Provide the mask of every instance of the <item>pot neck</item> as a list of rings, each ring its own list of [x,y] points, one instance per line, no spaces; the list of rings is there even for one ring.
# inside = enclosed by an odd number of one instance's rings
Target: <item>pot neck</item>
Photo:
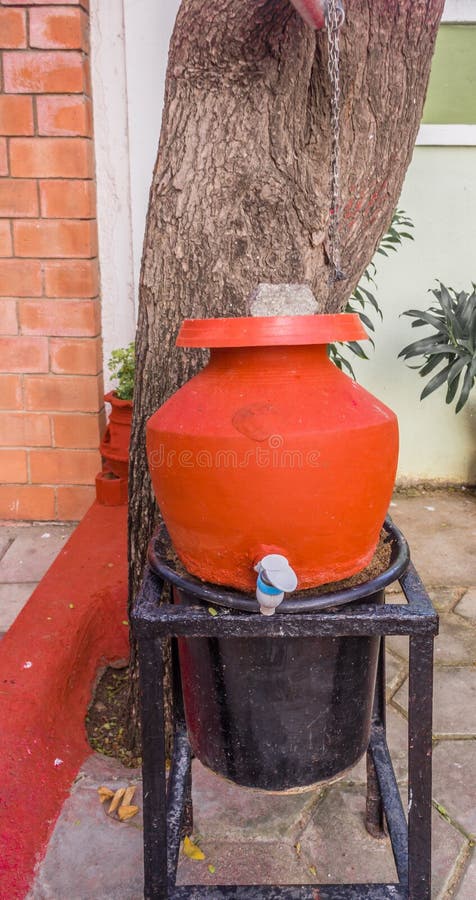
[[[235,371],[240,373],[253,375],[258,372],[274,370],[278,373],[293,371],[297,373],[309,371],[309,366],[330,367],[335,368],[328,358],[327,351],[327,345],[305,345],[291,346],[251,347],[233,348],[214,348],[210,350],[210,360],[206,369],[216,375],[221,371],[229,373]]]

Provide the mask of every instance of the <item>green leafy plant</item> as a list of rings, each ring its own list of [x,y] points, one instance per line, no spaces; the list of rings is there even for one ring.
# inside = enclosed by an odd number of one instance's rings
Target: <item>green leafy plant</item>
[[[439,283],[439,288],[431,290],[438,303],[425,311],[417,310],[408,310],[402,314],[413,318],[412,327],[429,326],[432,330],[431,334],[406,346],[398,355],[406,360],[421,356],[423,360],[411,368],[419,369],[420,377],[426,377],[435,370],[439,369],[427,383],[420,396],[421,400],[446,383],[446,404],[454,402],[459,390],[455,411],[459,412],[465,406],[475,382],[476,374],[476,285],[472,283],[472,292],[458,292]]]
[[[108,366],[113,381],[117,381],[117,385],[114,392],[119,399],[126,400],[132,400],[133,396],[135,367],[135,346],[133,341],[127,347],[117,349],[112,351]]]
[[[344,312],[357,314],[366,328],[371,332],[375,333],[375,325],[368,313],[372,311],[383,320],[383,314],[375,295],[376,284],[375,280],[376,266],[373,259],[364,272],[361,280],[354,290],[345,307]],[[394,213],[389,227],[379,243],[376,253],[388,257],[389,252],[396,252],[405,239],[415,240],[409,230],[414,228],[413,222],[403,210],[396,209]],[[329,355],[332,361],[339,369],[347,371],[355,380],[355,373],[350,362],[342,352],[345,347],[360,359],[365,359],[369,358],[359,341],[339,344],[333,344],[329,346]],[[370,343],[374,346],[374,339],[369,335]]]

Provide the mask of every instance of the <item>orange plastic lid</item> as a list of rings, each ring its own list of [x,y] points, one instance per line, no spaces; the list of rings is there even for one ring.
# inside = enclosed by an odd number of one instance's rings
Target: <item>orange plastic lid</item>
[[[218,348],[326,344],[330,343],[361,340],[369,338],[357,314],[340,313],[325,315],[303,315],[284,317],[251,317],[184,320],[177,338],[176,345],[183,347]]]

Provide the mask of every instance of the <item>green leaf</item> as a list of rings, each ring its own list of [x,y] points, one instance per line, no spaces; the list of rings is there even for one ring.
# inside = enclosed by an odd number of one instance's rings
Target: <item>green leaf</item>
[[[467,360],[464,358],[458,358],[453,364],[451,369],[448,375],[448,381],[450,385],[454,380],[459,378],[461,372],[467,364]]]
[[[476,360],[473,360],[473,364],[468,368],[464,378],[462,389],[455,409],[457,414],[465,405],[469,397],[469,395],[474,385],[476,366]]]
[[[448,406],[453,401],[455,397],[457,392],[460,379],[460,373],[450,382],[448,377],[448,384],[445,402]]]
[[[428,311],[414,310],[409,310],[401,314],[410,317],[417,317],[419,321],[417,323],[423,325],[427,324],[432,326],[439,331],[444,323],[444,319],[439,319],[438,317],[433,315]],[[415,327],[416,323],[413,323],[413,327]]]
[[[420,367],[420,365],[409,367],[415,369],[420,369],[420,374],[423,378],[432,371],[439,365],[441,364],[441,358],[437,357],[432,358],[428,359],[424,365]]]
[[[359,317],[365,326],[373,332],[375,331],[375,327],[371,319],[362,312],[358,312]]]
[[[424,399],[430,394],[439,388],[445,381],[448,373],[451,368],[451,365],[446,366],[430,380],[423,390],[420,396],[420,399]]]
[[[400,352],[399,356],[408,358],[416,356],[422,356],[428,353],[436,352],[440,345],[437,343],[436,338],[432,336],[428,336],[428,337],[412,343],[408,345]]]
[[[355,354],[358,358],[367,360],[368,358],[365,352],[361,346],[358,342],[353,341],[347,343],[348,348]]]
[[[381,309],[374,295],[369,291],[363,288],[360,288],[366,297],[369,302],[380,316],[383,319],[383,315]]]

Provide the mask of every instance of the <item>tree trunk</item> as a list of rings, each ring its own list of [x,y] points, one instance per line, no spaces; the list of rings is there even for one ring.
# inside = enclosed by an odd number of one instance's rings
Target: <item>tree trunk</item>
[[[286,0],[182,0],[170,46],[162,129],[150,196],[142,264],[139,315],[136,344],[136,374],[130,468],[129,545],[131,603],[140,584],[148,541],[157,518],[145,456],[145,420],[203,363],[203,353],[174,349],[177,332],[183,318],[245,315],[247,297],[259,282],[308,282],[324,313],[341,310],[370,260],[396,206],[421,119],[434,44],[444,0],[346,0],[346,21],[341,31],[341,218],[339,232],[344,279],[333,284],[327,246],[330,211],[330,85],[327,67],[327,33],[311,31]]]

